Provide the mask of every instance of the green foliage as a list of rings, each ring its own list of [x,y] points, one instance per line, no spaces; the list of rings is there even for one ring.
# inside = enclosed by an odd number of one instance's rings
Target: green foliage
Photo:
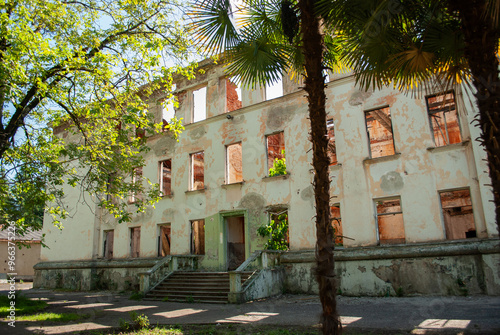
[[[91,316],[87,314],[67,313],[38,313],[33,315],[22,316],[16,317],[16,321],[43,321],[64,322],[73,321],[88,318]]]
[[[134,292],[134,293],[130,295],[129,300],[134,300],[139,301],[143,299],[144,298],[144,294],[141,292]]]
[[[83,192],[78,205],[105,208],[121,222],[130,220],[133,212],[142,212],[158,200],[160,193],[157,185],[143,178],[137,182],[131,181],[132,170],[145,164],[142,157],[148,150],[145,137],[163,132],[163,125],[156,122],[148,110],[148,100],[152,93],[160,89],[165,92],[167,99],[172,99],[171,84],[175,73],[193,77],[193,66],[186,66],[190,51],[190,44],[182,21],[177,0],[114,1],[110,0],[97,1],[23,0],[0,4],[0,225],[14,221],[21,234],[29,227],[40,228],[43,208],[60,229],[76,203],[68,207],[63,202],[65,183]],[[162,136],[177,136],[182,129],[180,120],[175,119],[166,126],[168,133]],[[128,200],[131,193],[142,194],[141,198],[130,207]]]
[[[273,167],[269,169],[269,177],[283,175],[287,174],[286,167],[285,149],[281,151],[283,158],[276,158],[273,162]]]
[[[272,214],[270,220],[270,224],[263,225],[258,228],[257,232],[260,236],[269,238],[265,245],[265,249],[270,250],[289,250],[288,233],[288,217],[287,210],[278,214]]]
[[[128,330],[147,329],[150,327],[150,323],[148,318],[145,314],[138,315],[137,312],[133,311],[129,313],[129,314],[131,321],[126,321],[122,319],[119,320],[121,330]]]
[[[16,316],[23,315],[32,314],[44,309],[47,305],[46,301],[38,300],[32,300],[19,293],[18,293],[15,298]],[[12,300],[6,295],[0,295],[0,317],[6,317],[10,312],[9,308]]]

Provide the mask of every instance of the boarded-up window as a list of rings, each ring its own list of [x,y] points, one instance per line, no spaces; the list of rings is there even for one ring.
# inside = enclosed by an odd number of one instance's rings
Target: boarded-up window
[[[143,169],[142,167],[138,167],[133,170],[132,177],[132,182],[134,186],[135,187],[140,188],[140,187],[142,183]],[[132,203],[142,200],[142,193],[138,190],[132,192],[129,198],[129,202]]]
[[[275,134],[269,135],[266,138],[267,150],[267,154],[268,170],[272,169],[275,165],[275,161],[278,160],[284,164],[285,152],[285,145],[284,132],[280,132]],[[282,173],[281,169],[277,175],[287,173]],[[272,176],[271,170],[270,173]]]
[[[459,123],[454,94],[453,92],[447,92],[449,93],[431,96],[426,98],[431,127],[433,133],[434,141],[436,146],[443,146],[461,142],[461,137]]]
[[[469,189],[464,189],[462,190],[457,190],[444,192],[440,192],[440,197],[443,214],[446,233],[446,238],[451,240],[456,239],[463,239],[476,237],[476,231],[470,194]]]
[[[376,200],[378,232],[380,244],[398,244],[405,243],[405,234],[402,211],[400,201],[400,199],[392,199],[388,200]]]
[[[202,150],[201,152],[190,154],[191,176],[191,181],[190,190],[197,190],[204,189],[204,153]]]
[[[327,124],[328,144],[328,154],[330,162],[330,165],[335,165],[338,163],[337,159],[336,148],[335,136],[334,123],[333,119],[329,119],[331,120],[327,120]]]
[[[164,160],[159,163],[160,178],[159,179],[160,189],[162,193],[162,196],[167,196],[171,195],[171,160]]]
[[[334,232],[335,240],[335,245],[342,246],[343,244],[342,219],[341,221],[341,219],[340,204],[335,204],[330,207],[331,211],[331,221]]]
[[[283,86],[282,77],[280,76],[276,78],[273,82],[266,84],[265,92],[266,96],[266,100],[269,100],[277,98],[283,96]]]
[[[113,254],[114,236],[114,231],[112,230],[107,230],[109,231],[104,231],[104,239],[103,254],[104,258],[110,259],[113,258]]]
[[[234,81],[231,79],[227,78],[226,81],[226,108],[227,112],[230,112],[241,108],[242,106],[241,95],[241,89],[238,85],[234,79]]]
[[[139,227],[132,227],[134,228],[130,228],[130,254],[132,258],[136,258],[140,256],[140,238],[141,228]]]
[[[226,171],[227,177],[227,184],[235,183],[243,181],[242,172],[242,143],[237,143],[226,146],[226,159],[227,167]]]
[[[203,219],[191,221],[191,254],[198,255],[205,255],[205,222]]]
[[[160,257],[164,257],[168,255],[170,255],[171,245],[171,225],[169,224],[165,224],[163,225],[159,225],[159,229],[158,230],[159,234],[158,239],[158,256]]]
[[[206,100],[207,88],[206,86],[194,91],[193,92],[193,122],[196,122],[201,121],[206,119],[207,115]]]
[[[393,134],[390,109],[387,107],[379,109],[365,112],[365,116],[368,135],[370,151],[370,157],[374,158],[392,155],[395,155],[395,150],[393,138]]]

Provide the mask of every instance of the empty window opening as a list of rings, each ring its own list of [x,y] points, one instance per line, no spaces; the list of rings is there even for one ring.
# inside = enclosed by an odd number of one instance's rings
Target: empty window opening
[[[160,102],[162,109],[162,120],[163,126],[162,130],[164,131],[167,129],[167,125],[171,123],[171,121],[175,116],[174,98],[173,97],[169,99],[165,99]]]
[[[327,124],[328,144],[328,158],[329,156],[330,165],[337,165],[338,161],[337,160],[336,147],[335,136],[334,123],[333,119],[329,119],[331,120],[327,120]]]
[[[461,142],[461,137],[459,123],[454,94],[452,91],[447,93],[431,96],[426,98],[427,106],[428,111],[435,144],[437,147]]]
[[[266,84],[265,92],[266,96],[266,100],[269,100],[277,98],[283,96],[283,87],[282,76],[280,76],[276,78],[270,83]]]
[[[138,258],[140,255],[140,242],[141,228],[139,227],[132,227],[134,228],[130,228],[130,256],[133,258]]]
[[[114,198],[112,194],[115,192],[115,187],[114,182],[115,184],[116,175],[114,174],[112,174],[108,176],[106,183],[106,200],[115,203]]]
[[[162,193],[162,196],[169,196],[172,194],[171,187],[171,160],[169,159],[170,160],[165,160],[160,162],[159,165],[160,177],[159,179],[160,189]]]
[[[324,71],[323,69],[324,83],[329,83],[330,81],[330,75],[328,71],[328,70],[325,69]]]
[[[131,193],[129,200],[130,203],[134,203],[142,200],[142,192],[138,189],[141,189],[143,172],[143,168],[142,167],[138,167],[133,170],[132,177],[132,185],[134,189]]]
[[[289,228],[288,213],[287,209],[274,208],[272,212],[269,212],[269,224],[265,224],[259,227],[257,231],[259,235],[268,239],[264,247],[269,250],[289,250]]]
[[[207,88],[206,86],[194,91],[193,92],[193,122],[197,122],[200,121],[205,120],[207,116],[206,101]]]
[[[400,201],[400,199],[392,199],[388,200],[377,200],[376,203],[377,214],[378,234],[380,244],[400,244],[405,243],[405,234],[402,211]]]
[[[391,118],[390,109],[387,107],[379,109],[365,112],[365,116],[368,135],[370,151],[370,157],[373,158],[394,155],[395,151]]]
[[[335,204],[330,207],[331,211],[331,223],[333,228],[335,244],[337,246],[343,246],[343,239],[342,224],[340,208],[340,204]]]
[[[204,189],[204,152],[202,150],[201,152],[190,154],[191,167],[191,190],[197,190]]]
[[[162,224],[164,225],[159,225],[158,233],[158,256],[160,257],[164,257],[171,254],[171,225],[169,224]]]
[[[241,108],[242,106],[241,88],[239,86],[237,82],[237,80],[227,78],[226,81],[226,108],[227,112],[230,112]]]
[[[455,191],[440,192],[440,197],[444,220],[446,234],[446,238],[451,240],[458,239],[472,238],[476,237],[476,231],[469,188]]]
[[[243,181],[242,172],[242,143],[236,143],[227,146],[226,149],[227,158],[226,156],[227,168],[227,184],[237,183]]]
[[[203,219],[191,221],[191,254],[198,255],[205,255],[205,220]]]
[[[267,159],[269,174],[271,176],[283,175],[287,173],[286,171],[285,148],[284,131],[279,133],[274,134],[266,136],[267,152]]]
[[[112,230],[104,231],[104,237],[103,254],[104,258],[108,259],[112,259],[113,257],[114,234],[114,233],[113,229]]]

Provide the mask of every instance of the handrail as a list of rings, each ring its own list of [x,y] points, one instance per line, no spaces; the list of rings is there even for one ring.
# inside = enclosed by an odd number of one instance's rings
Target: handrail
[[[257,250],[252,253],[248,259],[247,259],[235,270],[233,271],[240,272],[245,271],[245,270],[251,262],[255,261],[258,257],[260,257],[263,251],[261,250]]]
[[[155,278],[156,273],[172,260],[172,256],[168,255],[160,260],[150,269],[144,272],[140,273],[140,291],[145,294],[163,278]],[[165,276],[160,273],[159,276]]]
[[[173,256],[169,255],[163,258],[155,264],[152,268],[145,272],[150,275],[157,271],[161,267],[166,263],[171,262],[169,261],[173,258],[171,257]]]

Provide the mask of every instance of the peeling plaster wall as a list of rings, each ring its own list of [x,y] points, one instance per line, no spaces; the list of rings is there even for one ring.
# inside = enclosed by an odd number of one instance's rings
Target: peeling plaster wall
[[[245,211],[246,256],[263,247],[265,240],[257,235],[256,229],[268,220],[268,206],[283,205],[288,207],[291,251],[310,250],[315,246],[314,197],[312,189],[312,159],[306,98],[295,83],[284,77],[284,97],[263,102],[263,90],[242,90],[242,108],[231,112],[232,119],[226,118],[226,80],[222,67],[208,67],[194,80],[178,80],[176,93],[180,103],[175,116],[184,118],[185,130],[176,142],[168,133],[152,136],[148,141],[152,149],[145,157],[144,176],[153,182],[159,181],[159,162],[170,158],[172,162],[172,195],[162,198],[155,208],[133,217],[132,222],[120,224],[97,209],[79,205],[80,191],[68,189],[66,203],[77,213],[63,222],[65,229],[60,231],[53,227],[49,217],[45,218],[44,232],[49,249],[42,249],[42,261],[98,259],[103,255],[103,231],[114,228],[114,259],[128,259],[130,252],[130,227],[141,227],[140,258],[157,257],[158,224],[171,223],[171,253],[179,255],[190,254],[190,220],[205,219],[206,255],[201,261],[201,267],[223,270],[225,266],[225,227],[223,213],[234,211]],[[338,165],[330,166],[332,203],[340,203],[345,248],[377,245],[377,229],[374,199],[397,197],[401,198],[406,244],[445,240],[445,233],[439,198],[439,191],[463,188],[470,188],[478,239],[497,237],[492,199],[484,162],[485,154],[475,141],[469,139],[479,137],[477,128],[469,125],[474,116],[474,107],[462,98],[462,91],[455,92],[463,142],[435,149],[424,98],[415,99],[388,88],[368,92],[360,91],[349,74],[335,75],[327,87],[327,113],[334,119]],[[388,106],[390,110],[396,155],[370,159],[364,111]],[[266,135],[284,131],[288,175],[269,178],[266,153]],[[225,185],[226,145],[242,142],[243,183]],[[204,190],[188,191],[190,175],[189,155],[204,150]],[[207,84],[207,119],[192,124],[192,91]],[[161,113],[157,100],[164,96],[159,92],[152,97],[151,113]],[[348,273],[361,273],[357,266],[345,263],[344,268]],[[312,291],[315,283],[299,283],[300,291]],[[303,269],[298,265],[291,273],[301,278]],[[498,270],[488,278],[498,285]],[[483,262],[494,264],[494,256],[483,258]],[[384,260],[379,266],[390,267],[394,264]],[[372,292],[386,286],[382,285],[368,289]],[[376,267],[375,263],[365,266]]]

